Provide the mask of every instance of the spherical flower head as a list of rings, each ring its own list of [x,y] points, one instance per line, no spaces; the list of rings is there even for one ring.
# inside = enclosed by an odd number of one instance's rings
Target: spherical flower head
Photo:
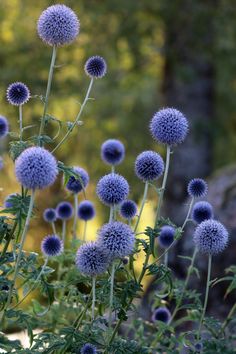
[[[125,219],[130,220],[134,218],[136,216],[137,212],[137,206],[135,202],[131,200],[126,200],[122,202],[120,206],[120,215]]]
[[[44,210],[43,217],[45,221],[51,223],[55,222],[57,218],[57,214],[55,209],[51,208],[48,208]]]
[[[203,344],[200,342],[199,342],[195,344],[195,348],[196,352],[201,352],[203,349]]]
[[[13,105],[18,106],[25,104],[29,99],[30,97],[30,92],[28,88],[24,83],[20,82],[17,82],[10,84],[8,88],[7,87],[7,92],[6,94],[8,102]]]
[[[206,181],[200,178],[193,178],[189,183],[187,189],[189,196],[193,197],[198,198],[206,196],[206,195],[208,191],[208,187]]]
[[[96,354],[97,352],[97,351],[96,347],[89,343],[86,343],[81,349],[80,353],[83,354]]]
[[[11,193],[13,194],[10,194],[5,198],[4,205],[5,208],[11,208],[13,207],[12,198],[12,197],[16,196],[16,193]]]
[[[76,265],[80,272],[86,275],[91,276],[95,276],[103,273],[107,270],[109,263],[109,257],[107,253],[104,249],[99,246],[97,242],[88,242],[83,245],[78,249],[76,257]]]
[[[111,222],[104,225],[100,230],[98,236],[98,244],[106,250],[109,254],[111,258],[123,258],[131,254],[134,248],[135,238],[134,232],[132,230],[129,226],[121,222]]]
[[[135,172],[138,178],[139,178],[145,182],[153,181],[157,179],[163,174],[164,168],[164,162],[161,156],[157,153],[153,151],[145,151],[138,155],[136,159],[135,164]]]
[[[106,62],[103,57],[97,56],[92,56],[86,61],[84,69],[86,74],[91,78],[101,78],[105,76],[107,70],[107,66]]]
[[[41,249],[44,255],[48,257],[52,256],[56,256],[60,255],[63,251],[64,245],[63,247],[63,242],[58,235],[47,235],[43,240],[41,244]]]
[[[87,186],[89,182],[89,176],[87,172],[82,168],[77,166],[78,167],[74,167],[73,170],[78,176],[79,177],[71,176],[66,186],[66,187],[69,191],[75,194],[79,193],[80,192],[87,187]]]
[[[51,46],[60,46],[71,43],[77,36],[79,32],[80,23],[75,13],[70,8],[66,6],[61,4],[56,4],[58,5],[53,5],[44,10],[39,18],[37,26],[38,33],[40,38],[46,43]]]
[[[0,116],[0,139],[5,137],[8,134],[9,130],[9,126],[8,121],[4,116]]]
[[[18,180],[24,187],[32,190],[45,188],[51,185],[55,182],[58,172],[57,162],[53,155],[47,150],[41,147],[30,147],[23,151],[20,155],[15,162],[15,173]]]
[[[228,241],[228,233],[224,226],[218,221],[209,219],[204,221],[198,225],[194,233],[194,241],[196,245],[200,252],[205,253],[209,255],[215,255],[221,252],[226,248]]]
[[[57,217],[62,220],[68,220],[72,217],[73,213],[73,208],[71,204],[69,202],[63,201],[58,204],[56,208]]]
[[[126,199],[129,193],[129,186],[127,181],[124,177],[120,175],[115,173],[111,173],[104,176],[100,179],[97,185],[96,191],[98,196],[102,203],[109,206],[119,204],[124,200]]]
[[[106,163],[110,165],[116,165],[120,164],[123,160],[125,155],[125,150],[124,146],[119,140],[113,139],[109,139],[102,144],[101,149],[101,154],[102,160]]]
[[[195,204],[192,211],[192,219],[199,224],[204,221],[213,218],[213,208],[211,204],[205,201],[200,201],[196,203]]]
[[[161,307],[157,309],[156,308],[152,316],[152,320],[153,322],[160,321],[166,323],[164,324],[168,324],[169,323],[171,318],[171,314],[169,310],[165,307]]]
[[[82,202],[81,202],[78,207],[78,218],[85,221],[88,221],[94,218],[95,216],[95,209],[93,203],[87,200],[86,200]]]
[[[162,227],[160,233],[158,240],[159,240],[159,245],[163,248],[167,248],[173,243],[175,235],[175,230],[172,226],[166,225]]]
[[[152,135],[155,140],[163,144],[171,146],[176,145],[181,143],[185,140],[188,130],[188,122],[184,115],[179,111],[175,109],[171,108],[165,108],[155,113],[151,121],[150,126],[150,130]]]

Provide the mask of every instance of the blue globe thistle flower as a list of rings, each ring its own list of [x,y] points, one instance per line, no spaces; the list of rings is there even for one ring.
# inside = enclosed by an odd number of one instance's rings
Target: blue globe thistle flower
[[[78,217],[83,220],[86,221],[93,219],[95,216],[95,209],[93,203],[87,200],[86,200],[82,202],[81,202],[78,207]]]
[[[195,349],[197,352],[201,352],[203,348],[203,344],[200,342],[199,342],[195,344]]]
[[[109,139],[102,144],[101,149],[101,156],[103,161],[108,164],[112,165],[116,165],[120,164],[123,160],[125,155],[125,150],[124,146],[119,140],[113,139]]]
[[[4,207],[7,208],[11,208],[13,207],[12,198],[13,197],[17,195],[17,193],[14,193],[10,194],[5,198],[4,203]]]
[[[129,193],[129,186],[127,181],[124,177],[120,175],[115,173],[111,173],[104,176],[100,179],[97,185],[96,191],[98,196],[102,203],[109,206],[117,204],[119,204],[124,200],[126,199]]]
[[[47,150],[41,147],[30,147],[23,151],[20,155],[15,162],[15,170],[16,176],[18,180],[24,187],[32,190],[45,188],[51,185],[55,182],[58,172],[57,162],[53,155]]]
[[[57,217],[62,220],[67,220],[71,218],[73,214],[73,208],[71,204],[69,202],[63,201],[58,204],[56,208]]]
[[[172,226],[166,225],[162,227],[160,233],[158,240],[159,240],[159,245],[163,248],[167,248],[173,243],[175,235],[175,230]]]
[[[226,248],[228,241],[228,232],[222,224],[218,221],[209,219],[204,221],[198,225],[194,233],[194,241],[196,245],[200,252],[205,253],[211,255],[215,255],[221,252]]]
[[[145,182],[152,181],[153,181],[157,179],[163,174],[164,168],[164,162],[161,156],[157,153],[153,151],[145,151],[138,155],[136,159],[135,164],[135,172],[138,178],[139,178]]]
[[[112,258],[123,258],[131,254],[134,248],[135,236],[131,228],[127,225],[121,222],[114,221],[116,222],[111,222],[104,225],[100,230],[98,236],[98,244],[106,250]]]
[[[9,130],[9,126],[8,121],[4,116],[0,116],[0,139],[5,137],[8,134]]]
[[[57,214],[55,209],[51,208],[48,208],[44,210],[43,217],[45,221],[51,223],[55,222],[57,218]]]
[[[78,178],[74,177],[76,176],[71,176],[66,186],[67,189],[73,193],[77,194],[87,187],[87,186],[89,182],[89,176],[87,172],[83,168],[76,166],[77,167],[73,167],[73,171],[78,175]]]
[[[152,321],[154,322],[158,321],[165,322],[163,323],[167,324],[169,323],[171,318],[171,314],[169,310],[165,307],[161,307],[159,308],[154,310],[152,317]]]
[[[188,132],[188,122],[184,115],[179,111],[175,109],[171,108],[165,108],[155,113],[151,121],[150,126],[150,130],[152,135],[155,140],[163,144],[171,145],[176,145],[183,142]]]
[[[91,276],[95,276],[103,273],[107,270],[109,263],[109,257],[107,253],[104,249],[99,246],[97,242],[88,242],[90,243],[86,243],[79,248],[76,255],[76,265],[80,272],[86,275]]]
[[[196,203],[195,204],[192,211],[192,219],[199,224],[200,223],[206,220],[214,218],[213,217],[213,208],[211,204],[205,201],[200,201]]]
[[[96,347],[89,343],[86,343],[81,349],[80,353],[83,354],[96,354],[97,352],[97,351]]]
[[[126,200],[122,202],[120,206],[120,215],[125,219],[130,220],[134,218],[136,216],[137,212],[137,206],[135,202],[131,200]]]
[[[107,70],[107,66],[106,62],[103,57],[97,56],[92,56],[86,61],[84,69],[86,74],[91,78],[101,78],[104,76],[105,76]]]
[[[58,4],[49,7],[43,11],[38,21],[37,28],[39,36],[46,44],[53,46],[60,46],[71,43],[77,36],[79,32],[80,24],[78,19],[73,10],[64,5]]]
[[[204,180],[200,178],[193,178],[189,183],[187,189],[189,196],[193,197],[198,198],[206,196],[206,195],[208,191],[208,186],[205,180]]]
[[[127,265],[129,263],[129,259],[130,258],[126,257],[122,259],[122,263],[125,265]]]
[[[13,105],[18,106],[25,104],[29,99],[30,97],[30,92],[28,88],[24,83],[20,82],[17,82],[10,84],[8,88],[7,87],[7,92],[6,94],[8,102]]]
[[[47,235],[43,240],[41,244],[41,249],[45,256],[56,256],[60,255],[63,251],[64,245],[63,247],[63,242],[58,235]]]

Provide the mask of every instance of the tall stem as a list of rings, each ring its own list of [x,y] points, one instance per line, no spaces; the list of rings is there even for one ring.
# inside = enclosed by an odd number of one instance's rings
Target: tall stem
[[[164,263],[167,268],[168,265],[168,252],[166,252],[164,258]]]
[[[65,243],[66,233],[66,220],[63,220],[62,227],[62,239],[64,247],[65,247]]]
[[[19,118],[20,134],[20,141],[22,141],[23,129],[23,116],[22,105],[20,105],[19,108]]]
[[[112,222],[114,215],[114,206],[113,204],[110,208],[109,223]]]
[[[231,309],[222,325],[220,333],[224,332],[224,331],[228,324],[232,319],[234,314],[235,311],[236,313],[236,302]]]
[[[194,196],[191,200],[188,211],[187,215],[181,228],[182,232],[183,231],[186,225],[189,220],[189,217],[191,213],[194,201]]]
[[[86,240],[86,236],[87,226],[87,221],[85,221],[84,226],[83,238],[83,242],[87,241]]]
[[[134,228],[134,233],[136,232],[142,215],[146,201],[147,197],[148,190],[149,184],[148,182],[145,182],[145,184],[143,196],[141,206],[138,217],[137,221]]]
[[[95,316],[95,310],[96,294],[96,279],[95,275],[92,279],[92,320],[94,320]]]
[[[109,328],[111,327],[112,323],[112,316],[113,300],[114,284],[115,268],[115,264],[113,261],[111,271],[110,289],[110,295],[109,312]]]
[[[55,224],[53,221],[51,224],[54,235],[56,235],[56,229]]]
[[[73,230],[73,240],[76,240],[77,236],[77,222],[78,218],[77,214],[78,210],[78,195],[76,194],[74,194],[74,215]]]

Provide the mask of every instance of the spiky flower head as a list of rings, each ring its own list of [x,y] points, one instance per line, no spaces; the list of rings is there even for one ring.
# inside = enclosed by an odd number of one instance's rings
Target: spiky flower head
[[[73,42],[78,35],[79,31],[80,24],[76,14],[68,7],[64,5],[60,4],[56,4],[49,7],[43,11],[39,18],[37,26],[38,33],[40,38],[47,44],[51,46],[61,46]]]
[[[66,188],[71,192],[75,194],[76,194],[80,193],[83,189],[85,190],[89,182],[89,176],[85,169],[84,169],[80,167],[76,166],[77,167],[73,167],[73,171],[77,174],[78,177],[72,176],[70,176],[69,180],[67,183]]]
[[[191,180],[190,181],[188,185],[187,189],[189,196],[193,197],[198,198],[206,196],[206,195],[208,191],[208,186],[205,180],[204,180],[200,178],[195,178]]]
[[[73,213],[73,208],[70,202],[63,201],[59,203],[56,208],[57,217],[62,220],[68,220],[72,217]]]
[[[172,226],[166,225],[161,228],[160,233],[158,240],[159,240],[159,245],[163,248],[167,248],[173,243],[175,235],[175,230]]]
[[[124,223],[115,221],[116,222],[111,222],[104,225],[100,230],[98,236],[98,244],[107,251],[112,258],[122,258],[131,254],[134,248],[135,238],[134,233],[130,227]]]
[[[119,140],[113,139],[109,139],[104,142],[101,147],[101,156],[103,161],[108,164],[112,165],[116,165],[120,164],[123,160],[125,155],[125,150],[124,146]]]
[[[13,197],[17,195],[17,193],[13,193],[11,194],[10,194],[5,198],[4,203],[4,207],[7,208],[12,208],[13,206]]]
[[[107,65],[105,59],[100,56],[92,56],[86,61],[84,69],[86,74],[91,78],[101,78],[106,75],[107,69]]]
[[[8,121],[5,117],[0,115],[0,139],[5,137],[8,134],[9,130],[9,126]]]
[[[88,242],[83,245],[78,249],[76,257],[76,265],[80,272],[86,275],[91,276],[95,276],[103,273],[107,270],[109,263],[109,257],[107,253],[104,249],[99,246],[97,242]]]
[[[120,215],[125,219],[130,220],[134,218],[136,216],[137,212],[137,206],[135,202],[131,200],[126,200],[122,202],[120,206]]]
[[[8,86],[6,95],[8,102],[12,105],[19,106],[24,104],[28,101],[30,97],[30,93],[29,89],[24,83],[20,82],[14,82]]]
[[[165,108],[155,113],[151,121],[150,126],[150,130],[152,135],[155,140],[163,144],[171,146],[176,145],[181,143],[185,140],[188,130],[188,121],[182,113],[176,109],[170,108]]]
[[[47,235],[43,240],[41,244],[41,249],[45,256],[56,256],[60,255],[63,251],[64,245],[63,247],[63,242],[58,235]]]
[[[126,199],[129,193],[129,186],[127,180],[122,176],[113,172],[102,177],[99,181],[97,185],[96,191],[99,198],[104,204],[109,206],[119,204],[124,200]]]
[[[78,218],[82,220],[87,221],[93,219],[95,216],[95,211],[94,204],[91,202],[87,200],[85,200],[80,203],[78,207]]]
[[[97,352],[97,351],[96,347],[89,343],[86,343],[81,349],[80,353],[83,354],[96,354]]]
[[[24,187],[32,190],[45,188],[51,185],[55,182],[58,172],[57,162],[53,155],[47,150],[41,147],[30,147],[23,151],[20,155],[15,162],[15,173],[18,180]]]
[[[194,204],[196,205],[193,206],[192,215],[192,219],[199,224],[200,223],[206,220],[214,218],[213,217],[213,208],[211,204],[205,201],[200,201]]]
[[[161,156],[157,153],[153,151],[145,151],[138,155],[136,159],[135,164],[135,172],[138,178],[139,178],[145,182],[152,181],[153,181],[157,179],[163,174],[164,168],[164,162]]]
[[[48,209],[45,209],[43,213],[43,217],[45,221],[51,223],[55,222],[57,218],[57,214],[55,209],[51,208],[46,208]]]
[[[171,318],[171,314],[169,310],[165,307],[160,307],[156,309],[155,309],[152,316],[152,320],[153,322],[160,321],[166,323],[164,324],[168,324],[169,323]]]
[[[200,252],[205,253],[211,255],[215,255],[221,252],[226,248],[228,241],[228,232],[223,225],[219,222],[215,220],[210,219],[204,221],[198,225],[194,233],[194,237],[193,238],[196,245]]]

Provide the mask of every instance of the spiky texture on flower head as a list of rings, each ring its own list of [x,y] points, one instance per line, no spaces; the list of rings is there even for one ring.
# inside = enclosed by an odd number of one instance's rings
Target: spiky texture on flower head
[[[11,208],[13,207],[12,198],[12,197],[16,196],[16,193],[11,193],[13,194],[10,194],[5,198],[4,203],[4,207],[7,208]]]
[[[213,208],[211,204],[205,201],[200,201],[194,204],[196,205],[193,206],[192,215],[192,219],[199,224],[200,223],[206,220],[214,218],[213,217]]]
[[[6,95],[7,97],[8,102],[13,105],[18,106],[25,104],[29,99],[30,97],[30,92],[28,88],[24,83],[20,82],[14,82],[8,86]]]
[[[121,222],[114,221],[116,222],[111,222],[103,225],[99,232],[98,237],[98,244],[106,250],[112,258],[122,258],[131,254],[134,248],[135,237],[133,232],[131,228],[127,225]]]
[[[101,147],[101,156],[103,161],[108,164],[112,165],[116,165],[120,164],[123,160],[125,155],[125,150],[124,146],[119,140],[113,139],[109,139],[104,142]]]
[[[8,134],[9,130],[9,126],[8,121],[5,117],[0,115],[0,139],[5,137]]]
[[[158,238],[160,246],[163,248],[167,248],[173,243],[175,234],[175,230],[172,226],[166,225],[162,227],[160,233],[159,238]]]
[[[206,181],[200,178],[195,178],[191,180],[190,181],[188,185],[187,189],[189,196],[193,197],[198,198],[206,196],[206,195],[208,191],[208,187]]]
[[[41,147],[30,147],[23,151],[20,155],[15,162],[15,170],[16,176],[18,180],[24,187],[32,190],[45,188],[53,184],[57,176],[58,172],[57,162],[53,155],[47,150]]]
[[[106,61],[102,57],[98,56],[92,56],[86,61],[85,66],[84,68],[87,75],[91,78],[101,78],[106,75],[107,67]]]
[[[73,193],[77,194],[87,187],[87,186],[89,182],[89,176],[85,169],[84,169],[80,167],[76,166],[77,167],[73,167],[73,171],[78,175],[78,177],[72,176],[70,177],[68,182],[66,186],[67,189]]]
[[[196,245],[200,252],[205,253],[211,255],[215,255],[223,251],[227,245],[228,241],[228,232],[223,225],[219,222],[215,220],[210,219],[204,221],[198,225],[194,233],[194,241]]]
[[[162,157],[157,153],[153,151],[145,151],[138,155],[136,159],[135,164],[135,172],[138,178],[139,178],[145,182],[152,181],[153,181],[159,178],[162,174],[164,170],[164,163]]]
[[[93,203],[87,200],[85,200],[80,203],[78,207],[78,217],[83,220],[86,221],[93,219],[95,216],[95,209]]]
[[[64,245],[63,247],[63,242],[58,235],[47,235],[43,240],[41,244],[41,249],[45,256],[56,256],[60,255],[63,251]]]
[[[45,221],[51,223],[55,222],[57,218],[57,214],[55,209],[51,208],[48,208],[44,210],[43,217]]]
[[[76,265],[80,271],[82,273],[89,276],[95,276],[101,274],[105,272],[109,264],[109,256],[105,250],[99,246],[97,242],[88,242],[83,245],[78,249],[76,257]]]
[[[80,353],[83,354],[96,354],[97,352],[97,351],[96,347],[89,343],[86,343],[81,349]]]
[[[151,121],[150,126],[150,130],[152,135],[155,140],[163,144],[171,145],[176,145],[183,142],[187,134],[188,130],[188,122],[184,115],[179,111],[175,109],[171,108],[165,108],[155,113]]]
[[[57,217],[62,220],[67,220],[71,218],[73,214],[73,208],[71,204],[69,202],[63,201],[58,204],[56,208]]]
[[[60,46],[71,43],[77,36],[79,32],[80,23],[75,13],[70,8],[66,6],[61,4],[56,4],[58,5],[53,5],[44,10],[40,16],[38,21],[37,28],[39,36],[43,41],[49,45],[54,46]]]
[[[129,186],[127,180],[122,176],[113,172],[102,177],[99,181],[97,185],[96,191],[99,198],[104,204],[109,206],[119,204],[124,200],[126,199],[129,193]]]
[[[136,216],[137,212],[137,206],[135,202],[131,200],[126,200],[122,202],[120,206],[120,215],[125,219],[130,220],[134,218]]]
[[[152,316],[152,320],[153,322],[160,321],[165,323],[168,324],[171,318],[171,314],[169,310],[165,307],[160,307],[156,309],[155,309],[153,314]]]

